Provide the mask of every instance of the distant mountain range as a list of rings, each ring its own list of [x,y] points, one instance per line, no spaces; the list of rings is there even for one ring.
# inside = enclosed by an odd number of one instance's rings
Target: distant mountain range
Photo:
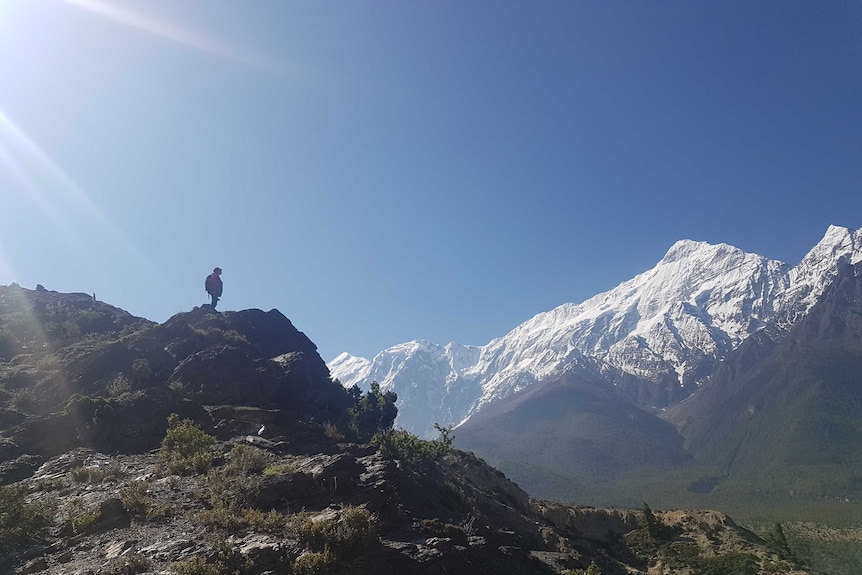
[[[399,425],[421,435],[434,435],[433,423],[456,424],[455,445],[477,453],[535,496],[600,505],[637,505],[645,499],[666,506],[716,507],[731,511],[756,508],[771,510],[826,501],[862,501],[862,293],[862,231],[833,226],[797,265],[789,265],[730,247],[685,240],[676,243],[654,268],[580,304],[568,303],[538,315],[485,346],[437,345],[419,340],[392,347],[369,360],[343,354],[330,364],[331,374],[347,386],[375,381],[399,395]]]
[[[661,410],[642,408],[628,393],[583,370],[576,368],[537,384],[482,409],[456,430],[456,445],[481,455],[536,496],[601,504],[633,505],[642,499],[672,507],[692,505],[773,513],[786,508],[806,516],[812,504],[858,503],[862,498],[862,263],[840,266],[837,275],[805,317],[786,332],[769,325],[751,335],[725,357],[712,374],[690,397]]]
[[[329,363],[330,372],[344,385],[366,387],[372,380],[399,394],[397,425],[423,436],[434,435],[433,423],[461,425],[496,403],[538,383],[580,374],[604,384],[639,407],[665,409],[692,395],[715,372],[725,357],[753,335],[765,331],[783,335],[806,316],[844,265],[862,262],[862,231],[830,226],[822,240],[795,266],[739,250],[733,246],[683,240],[674,244],[654,268],[579,304],[567,303],[531,318],[507,334],[482,346],[465,346],[453,342],[443,345],[418,340],[396,345],[368,359],[343,353]]]

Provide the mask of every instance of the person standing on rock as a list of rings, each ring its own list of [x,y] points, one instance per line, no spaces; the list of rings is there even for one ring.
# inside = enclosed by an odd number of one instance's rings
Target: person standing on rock
[[[205,289],[212,299],[211,307],[215,309],[223,291],[223,283],[220,277],[222,272],[221,268],[217,267],[213,269],[213,273],[207,276],[205,283]]]

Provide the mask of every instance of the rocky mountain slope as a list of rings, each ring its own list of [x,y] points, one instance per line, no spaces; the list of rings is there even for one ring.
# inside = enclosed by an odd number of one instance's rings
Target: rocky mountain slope
[[[781,509],[802,519],[813,513],[826,518],[841,511],[830,504],[838,501],[850,511],[862,502],[862,431],[859,426],[862,410],[862,264],[844,265],[807,315],[786,333],[772,326],[756,332],[728,354],[712,376],[689,398],[664,410],[650,412],[637,406],[627,395],[580,371],[546,380],[490,406],[458,428],[456,446],[479,453],[535,496],[570,499],[597,504],[632,505],[643,498],[675,506],[708,506],[767,515]]]
[[[601,510],[535,501],[499,472],[472,455],[452,449],[446,436],[431,442],[387,429],[392,423],[385,393],[352,394],[332,381],[312,342],[276,310],[215,313],[205,307],[178,314],[160,326],[79,294],[33,291],[12,286],[0,289],[0,473],[0,573],[92,574],[173,573],[179,574],[338,573],[519,573],[683,573],[720,572],[805,574],[775,541],[766,542],[720,513]],[[373,443],[366,443],[376,424],[379,433]]]
[[[713,245],[685,240],[676,243],[654,268],[580,304],[567,303],[528,320],[504,336],[478,348],[450,344],[443,346],[417,340],[387,349],[370,360],[342,354],[329,364],[330,372],[346,386],[374,381],[400,395],[398,425],[425,435],[431,434],[433,422],[458,425],[488,405],[536,383],[574,369],[603,372],[609,385],[621,387],[640,405],[662,408],[688,397],[716,368],[722,359],[750,336],[767,327],[785,331],[806,315],[835,275],[840,265],[862,261],[862,231],[831,226],[821,241],[795,266],[751,254],[725,244]]]
[[[669,409],[662,417],[677,425],[686,439],[686,449],[719,467],[722,475],[740,481],[768,481],[774,491],[782,491],[798,498],[824,497],[857,500],[862,499],[862,430],[859,425],[862,413],[862,264],[841,266],[839,273],[807,315],[782,338],[766,332],[748,341],[726,360],[704,388],[687,400]]]
[[[695,465],[694,456],[684,449],[684,438],[673,425],[642,409],[620,391],[606,386],[600,379],[570,373],[543,381],[488,406],[457,429],[454,442],[458,448],[476,452],[535,496],[565,501],[574,500],[599,505],[637,506],[642,500],[656,501],[656,489],[649,489],[649,482],[667,481],[667,475]]]

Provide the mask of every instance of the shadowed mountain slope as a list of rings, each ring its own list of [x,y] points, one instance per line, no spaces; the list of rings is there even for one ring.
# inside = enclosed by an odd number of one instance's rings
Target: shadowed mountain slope
[[[623,393],[586,374],[569,372],[565,375],[533,386],[492,406],[457,429],[455,444],[459,447],[479,453],[536,496],[601,504],[610,501],[620,504],[638,505],[638,497],[623,498],[608,487],[632,477],[654,476],[691,464],[692,458],[683,448],[683,438],[673,426],[636,405]]]
[[[841,267],[839,274],[807,316],[779,341],[768,332],[753,338],[728,358],[705,387],[685,402],[667,411],[666,418],[679,425],[686,438],[686,448],[700,459],[719,465],[724,474],[743,480],[756,481],[765,488],[801,497],[862,497],[862,353],[862,265]]]

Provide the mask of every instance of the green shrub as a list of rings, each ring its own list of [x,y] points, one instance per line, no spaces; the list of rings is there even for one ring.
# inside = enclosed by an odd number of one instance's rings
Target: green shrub
[[[106,390],[110,397],[120,397],[131,392],[132,388],[130,381],[124,374],[120,373],[113,378],[106,386]]]
[[[287,522],[287,532],[305,543],[312,551],[330,555],[336,562],[362,554],[373,548],[377,541],[376,521],[373,515],[363,508],[350,506],[341,511],[338,518],[314,520],[306,514],[293,515]]]
[[[342,434],[336,425],[330,422],[325,422],[323,425],[324,436],[335,441],[343,441],[346,435]]]
[[[208,559],[198,556],[172,564],[172,570],[177,575],[238,575],[246,573],[259,573],[260,571],[254,568],[253,563],[223,541],[216,547],[216,553]]]
[[[0,486],[0,551],[10,551],[17,546],[44,535],[53,522],[54,506],[44,503],[27,503],[25,490],[19,486]]]
[[[200,511],[194,515],[195,520],[209,530],[222,529],[232,533],[248,529],[253,531],[279,534],[284,532],[286,524],[284,516],[273,510],[266,512],[257,509],[249,508],[229,507],[220,506]]]
[[[130,515],[145,521],[155,520],[169,517],[175,514],[174,508],[169,505],[159,505],[149,492],[151,483],[147,481],[133,481],[120,491],[120,497],[124,507]]]
[[[441,432],[441,437],[434,440],[423,440],[405,430],[385,430],[378,433],[372,438],[371,443],[378,446],[382,454],[388,458],[401,461],[411,468],[419,468],[427,466],[433,461],[451,452],[452,439],[451,434],[451,427],[443,428],[436,423],[434,427]]]
[[[601,569],[597,566],[595,562],[591,562],[587,569],[564,570],[560,575],[602,575]]]
[[[151,563],[147,557],[137,553],[117,557],[111,560],[106,567],[99,572],[105,575],[130,575],[140,573],[144,573],[150,571]]]
[[[228,340],[236,343],[249,344],[248,337],[235,330],[226,330],[213,326],[202,328],[196,327],[191,329],[195,332],[203,337],[211,340],[220,341]]]
[[[74,532],[76,535],[85,533],[91,529],[99,520],[101,516],[98,508],[87,511],[73,518],[71,522]]]
[[[160,459],[169,472],[180,474],[203,473],[211,467],[213,458],[211,448],[216,442],[215,438],[202,431],[193,421],[188,419],[180,420],[178,414],[171,414],[168,419],[168,427],[166,435],[161,444]]]
[[[297,558],[293,563],[292,572],[295,575],[327,575],[333,571],[337,563],[330,553],[326,552],[321,553],[315,552],[307,552]]]
[[[223,572],[218,564],[214,563],[209,563],[201,557],[196,556],[189,559],[177,562],[172,565],[173,572],[177,575],[223,575]]]
[[[85,483],[96,484],[111,480],[117,479],[121,475],[121,470],[118,464],[115,463],[108,467],[76,467],[71,469],[70,472],[74,481],[80,483]]]
[[[152,499],[149,493],[150,482],[137,480],[129,483],[120,493],[120,497],[126,511],[133,515],[146,516],[146,510],[151,506]]]
[[[230,476],[238,476],[259,473],[265,470],[273,458],[270,454],[260,449],[247,445],[241,444],[233,447],[228,456],[227,462],[225,466],[224,473]]]
[[[249,506],[254,500],[259,490],[262,479],[262,475],[241,475],[226,467],[210,470],[206,477],[206,483],[209,499],[213,507],[242,508]]]
[[[294,462],[284,462],[269,466],[263,470],[263,476],[276,476],[285,475],[292,472],[296,470],[297,466]]]

